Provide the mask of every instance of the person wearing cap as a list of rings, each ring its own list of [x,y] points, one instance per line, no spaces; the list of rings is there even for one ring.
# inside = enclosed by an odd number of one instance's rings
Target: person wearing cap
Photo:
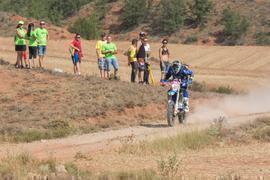
[[[160,65],[161,73],[161,79],[164,79],[164,77],[168,70],[170,65],[169,59],[170,57],[170,53],[168,47],[167,48],[168,41],[167,39],[163,39],[162,41],[162,45],[160,49],[159,50]]]
[[[17,27],[15,37],[14,39],[15,43],[15,49],[17,53],[17,60],[15,66],[17,68],[23,68],[23,55],[26,50],[26,41],[25,37],[26,35],[26,31],[23,27],[24,23],[23,21],[19,21]]]
[[[136,59],[137,57],[138,66],[139,74],[138,72],[139,83],[143,84],[144,80],[142,75],[145,69],[145,59],[146,55],[145,48],[143,42],[144,44],[144,40],[146,37],[146,33],[144,32],[140,32],[139,35],[139,39],[137,43],[137,47],[136,52],[137,50],[137,55]]]
[[[35,30],[36,35],[37,39],[38,47],[39,63],[39,65],[42,69],[43,66],[43,63],[44,57],[46,53],[48,37],[48,32],[46,28],[45,30],[45,22],[43,21],[40,22],[40,27]]]
[[[100,74],[101,78],[105,78],[106,66],[105,58],[105,54],[102,53],[102,49],[103,45],[107,43],[107,40],[106,33],[102,33],[101,35],[101,39],[97,41],[96,46],[96,53],[98,61],[98,67],[100,71]]]

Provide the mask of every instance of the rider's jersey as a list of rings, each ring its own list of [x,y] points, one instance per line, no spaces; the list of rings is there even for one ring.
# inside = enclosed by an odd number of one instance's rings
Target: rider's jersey
[[[174,73],[173,69],[171,66],[169,69],[167,73],[166,72],[165,80],[167,80],[172,77],[174,78],[172,79],[180,79],[182,83],[188,83],[190,75],[191,76],[193,76],[193,71],[189,70],[186,66],[182,66],[179,72],[178,73]]]

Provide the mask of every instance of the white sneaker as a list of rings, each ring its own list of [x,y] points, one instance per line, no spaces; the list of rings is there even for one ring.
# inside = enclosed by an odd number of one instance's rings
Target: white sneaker
[[[185,113],[186,112],[189,112],[189,106],[187,104],[184,108]]]
[[[184,110],[185,112],[189,112],[189,98],[185,98],[183,99],[184,101],[183,102],[184,106]]]

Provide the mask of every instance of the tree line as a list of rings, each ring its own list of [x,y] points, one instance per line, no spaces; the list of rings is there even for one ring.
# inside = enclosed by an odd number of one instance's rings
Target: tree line
[[[40,19],[47,20],[57,25],[61,25],[61,22],[66,18],[72,15],[78,11],[79,11],[82,6],[94,0],[3,0],[1,1],[0,2],[0,10],[3,11],[13,12],[22,16],[29,17],[37,19]]]

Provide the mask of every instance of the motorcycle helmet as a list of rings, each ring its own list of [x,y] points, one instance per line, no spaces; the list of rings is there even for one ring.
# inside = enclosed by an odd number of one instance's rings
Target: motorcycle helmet
[[[172,66],[171,66],[173,71],[175,74],[179,73],[179,72],[181,69],[182,65],[180,61],[178,60],[176,60],[172,62]]]

